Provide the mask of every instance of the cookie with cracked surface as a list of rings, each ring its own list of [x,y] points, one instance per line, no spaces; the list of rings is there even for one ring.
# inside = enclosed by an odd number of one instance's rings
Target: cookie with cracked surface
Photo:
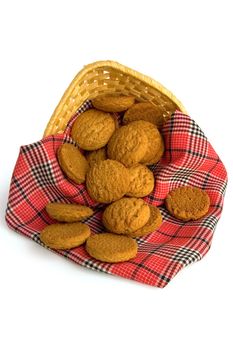
[[[137,198],[123,198],[108,206],[103,212],[102,221],[105,227],[110,231],[119,234],[127,234],[136,231],[142,227],[148,222],[150,215],[150,209],[147,203],[141,199]]]
[[[117,235],[110,233],[103,233],[99,234],[92,235],[87,239],[86,246],[86,250],[90,256],[96,259],[104,262],[115,263],[120,262],[127,261],[135,257],[137,253],[138,248],[137,243],[133,238],[126,236],[121,235]]]
[[[141,120],[137,121],[135,121],[129,124],[130,125],[135,128],[137,128],[144,131],[146,135],[148,140],[148,144],[145,155],[143,157],[140,162],[145,163],[150,162],[150,160],[155,158],[155,157],[158,152],[161,145],[161,135],[159,131],[156,126],[149,122]]]
[[[86,155],[86,158],[89,164],[89,166],[93,166],[95,163],[100,161],[105,160],[107,159],[107,155],[106,148],[104,147],[97,150],[88,152]]]
[[[91,233],[90,228],[85,224],[77,222],[79,223],[63,223],[49,225],[44,228],[40,234],[40,240],[47,246],[54,249],[60,249],[62,250],[67,249],[71,249],[79,246],[85,242]]]
[[[160,134],[160,146],[158,151],[154,157],[154,158],[151,159],[144,163],[142,164],[147,165],[152,165],[157,163],[162,157],[164,153],[165,149],[164,142],[162,137]]]
[[[75,204],[68,204],[64,203],[52,202],[53,203],[48,203],[46,206],[46,210],[49,216],[54,219],[58,221],[65,222],[73,222],[80,221],[86,219],[92,215],[93,215],[93,210],[90,208],[86,206]]]
[[[160,127],[162,126],[164,122],[163,113],[162,109],[158,106],[155,106],[149,102],[142,102],[135,104],[126,111],[123,118],[123,123],[126,124],[138,120],[144,120],[150,122],[159,128]]]
[[[148,139],[145,132],[141,129],[130,124],[122,127],[115,131],[109,141],[107,149],[108,158],[116,160],[122,163],[128,167],[132,166],[140,162],[146,154],[148,146]]]
[[[126,195],[132,197],[144,197],[151,193],[154,187],[154,176],[151,170],[148,169],[145,165],[139,164],[127,169],[129,170],[130,181],[129,188],[129,189]]]
[[[196,220],[202,217],[207,214],[209,209],[210,203],[210,199],[206,191],[196,187],[187,186],[183,186],[175,189],[170,192],[166,198],[165,203],[166,207],[170,214],[179,219],[183,221]]]
[[[140,237],[148,234],[154,232],[157,228],[161,226],[162,222],[162,216],[160,211],[157,207],[150,205],[150,217],[148,221],[145,226],[144,226],[140,229],[134,232],[129,234],[132,237]]]
[[[92,166],[87,174],[86,180],[86,184],[87,190],[91,198],[96,201],[102,203],[108,203],[112,202],[121,198],[125,195],[128,190],[129,186],[129,174],[128,170],[124,165],[117,161],[108,159],[96,163]]]
[[[59,148],[57,152],[57,156],[59,164],[61,168],[68,178],[79,184],[83,183],[85,180],[86,174],[89,168],[88,162],[81,152],[80,152],[78,148],[73,145],[68,143],[63,143]]]
[[[96,98],[92,100],[92,104],[96,109],[101,110],[107,112],[121,112],[126,110],[131,107],[134,103],[136,99],[132,96],[121,95],[113,94],[107,94],[109,95],[104,95],[97,97]]]
[[[75,142],[79,145],[79,147],[85,150],[96,150],[105,146],[108,142],[110,138],[115,130],[116,126],[115,125],[115,121],[111,114],[93,109],[89,109],[77,117],[72,127],[71,136]]]

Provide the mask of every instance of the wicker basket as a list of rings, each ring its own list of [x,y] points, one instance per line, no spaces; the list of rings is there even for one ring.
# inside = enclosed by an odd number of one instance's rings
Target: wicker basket
[[[149,101],[155,105],[159,105],[163,112],[163,115],[166,120],[176,109],[186,113],[185,109],[179,100],[168,90],[156,81],[140,73],[113,61],[98,61],[84,67],[75,77],[65,92],[54,112],[48,123],[43,136],[46,136],[63,132],[69,120],[75,113],[80,106],[87,100],[93,99],[97,96],[108,93],[115,93],[135,96],[138,101]]]

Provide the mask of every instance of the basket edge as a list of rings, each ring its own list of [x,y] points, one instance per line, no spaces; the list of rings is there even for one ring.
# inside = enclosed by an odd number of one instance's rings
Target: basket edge
[[[115,61],[107,60],[100,60],[102,61],[97,61],[86,65],[78,72],[69,85],[62,96],[60,100],[51,117],[48,122],[44,132],[43,138],[54,133],[51,132],[55,121],[60,112],[63,108],[68,98],[72,93],[73,90],[79,81],[81,81],[84,76],[91,70],[96,69],[102,67],[109,67],[114,68],[124,73],[132,76],[142,81],[151,87],[160,91],[161,92],[175,103],[181,112],[188,114],[185,108],[179,99],[177,99],[175,95],[169,90],[162,85],[162,84],[146,75],[136,71]],[[78,107],[80,107],[85,100],[81,101]]]

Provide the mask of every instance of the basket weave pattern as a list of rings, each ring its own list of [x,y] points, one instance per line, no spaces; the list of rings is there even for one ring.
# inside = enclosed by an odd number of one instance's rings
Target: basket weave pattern
[[[75,120],[83,112],[92,107],[90,99],[107,92],[128,94],[133,95],[139,100],[149,100],[163,109],[164,117],[167,120],[174,109],[179,109],[164,124],[161,130],[165,144],[165,151],[161,160],[150,168],[153,172],[155,179],[155,187],[152,193],[143,199],[150,205],[160,206],[163,217],[163,223],[155,232],[137,239],[139,248],[137,256],[129,261],[115,264],[103,263],[90,257],[82,246],[67,251],[51,250],[85,267],[145,283],[153,286],[164,287],[184,267],[202,258],[210,248],[214,231],[221,214],[227,179],[225,167],[199,127],[191,118],[179,111],[186,111],[176,98],[158,83],[142,75],[114,62],[98,62],[84,68],[75,78],[65,93],[48,124],[45,132],[48,136],[33,144],[21,147],[19,156],[12,177],[6,214],[6,221],[12,229],[30,238],[43,246],[40,240],[40,232],[45,226],[54,222],[48,215],[45,209],[46,203],[55,201],[67,203],[77,203],[89,206],[95,209],[93,216],[85,220],[93,232],[100,233],[105,229],[102,225],[101,216],[104,206],[92,200],[87,192],[84,184],[78,185],[67,179],[61,170],[56,157],[57,150],[62,143],[67,142],[74,143],[70,136],[70,131]],[[172,217],[163,205],[167,194],[173,189],[184,185],[196,186],[206,190],[211,200],[210,210],[206,216],[194,222],[182,222]]]
[[[186,113],[185,109],[181,103],[175,96],[158,82],[146,76],[120,64],[112,61],[100,61],[85,66],[76,76],[68,87],[52,116],[48,124],[44,133],[44,136],[60,133],[64,131],[69,120],[86,100],[90,100],[98,96],[108,93],[132,95],[139,101],[149,101],[153,104],[159,106],[165,119],[169,118],[177,109],[185,113]]]

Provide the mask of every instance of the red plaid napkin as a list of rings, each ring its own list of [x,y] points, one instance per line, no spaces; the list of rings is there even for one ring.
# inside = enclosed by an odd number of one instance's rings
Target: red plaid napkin
[[[185,266],[201,259],[209,250],[216,225],[220,217],[223,205],[223,198],[227,181],[227,175],[223,164],[199,127],[190,117],[177,111],[162,129],[166,148],[164,156],[158,164],[150,167],[155,177],[155,191],[144,199],[148,203],[160,207],[163,217],[163,224],[157,231],[148,235],[137,239],[139,248],[136,258],[124,263],[104,263],[91,258],[85,251],[83,246],[65,251],[55,250],[60,254],[83,266],[96,270],[117,275],[154,286],[163,287]],[[21,147],[18,159],[12,177],[6,214],[6,220],[10,228],[32,239],[43,246],[38,234],[45,226],[54,222],[47,214],[44,208],[48,202],[59,201],[66,203],[78,203],[95,208],[95,214],[85,221],[90,227],[92,231],[98,233],[103,231],[101,216],[104,205],[95,203],[89,196],[83,184],[78,185],[68,180],[62,172],[56,158],[56,151],[63,142],[72,142],[69,135],[71,126],[80,113],[90,108],[91,104],[88,100],[80,109],[70,122],[65,133],[47,137],[35,143]],[[190,185],[199,187],[206,190],[210,197],[211,203],[209,213],[203,218],[193,222],[182,222],[172,217],[163,206],[164,200],[169,191],[182,185]]]

